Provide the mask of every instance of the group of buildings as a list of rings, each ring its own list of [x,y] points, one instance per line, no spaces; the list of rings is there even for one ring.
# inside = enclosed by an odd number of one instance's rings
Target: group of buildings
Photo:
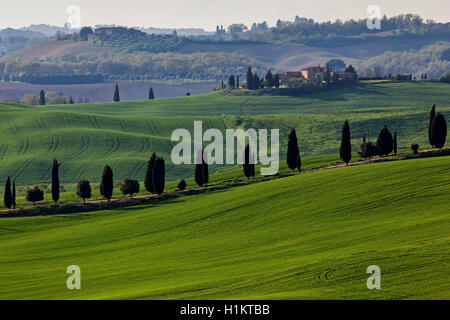
[[[302,69],[298,71],[289,71],[279,74],[280,84],[286,84],[292,80],[303,80],[310,81],[315,80],[318,74],[323,74],[326,72],[325,68],[319,65],[317,66],[313,66]],[[354,73],[342,71],[330,71],[330,77],[339,81],[350,81],[354,79]]]

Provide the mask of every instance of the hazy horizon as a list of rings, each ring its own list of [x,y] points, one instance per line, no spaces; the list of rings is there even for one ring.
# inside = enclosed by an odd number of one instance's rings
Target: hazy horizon
[[[400,0],[396,1],[382,0],[343,0],[339,2],[328,0],[279,0],[275,2],[264,2],[253,0],[230,0],[226,2],[207,0],[170,0],[163,3],[145,0],[130,0],[119,3],[112,3],[107,0],[37,0],[30,4],[25,0],[17,0],[2,4],[0,14],[0,29],[26,27],[30,25],[43,24],[58,26],[63,26],[70,16],[67,10],[70,5],[76,5],[81,9],[80,24],[92,26],[106,24],[122,25],[131,27],[184,28],[200,28],[209,31],[215,30],[216,25],[221,25],[225,27],[233,23],[243,23],[249,27],[254,22],[267,21],[270,26],[274,25],[278,19],[292,21],[296,16],[312,18],[317,21],[333,21],[337,19],[345,20],[367,18],[369,14],[366,11],[369,5],[379,5],[382,15],[392,16],[406,13],[418,14],[425,19],[432,19],[438,22],[448,22],[450,18],[450,0],[431,0],[427,2],[416,0]]]

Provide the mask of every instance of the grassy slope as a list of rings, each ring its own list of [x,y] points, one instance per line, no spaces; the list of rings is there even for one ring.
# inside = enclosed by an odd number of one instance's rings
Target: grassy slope
[[[303,156],[336,153],[343,121],[348,118],[351,124],[354,150],[358,148],[363,131],[369,129],[373,138],[384,124],[399,132],[399,148],[408,148],[414,142],[423,146],[427,145],[428,112],[432,103],[436,103],[439,109],[448,119],[450,108],[448,84],[416,83],[372,83],[350,88],[295,97],[266,96],[262,97],[223,96],[219,94],[212,94],[145,101],[36,107],[29,107],[17,105],[0,105],[0,178],[2,184],[7,175],[15,176],[19,185],[49,181],[51,161],[55,157],[62,161],[61,181],[70,182],[85,178],[95,181],[99,181],[103,166],[107,163],[113,167],[117,179],[134,176],[142,180],[146,162],[153,150],[167,159],[167,178],[171,180],[192,175],[192,166],[171,166],[169,153],[174,145],[170,140],[171,131],[178,128],[193,129],[193,120],[204,120],[204,129],[212,127],[222,130],[226,128],[280,128],[281,156],[284,157],[286,138],[291,127],[296,127],[300,142],[300,148]]]
[[[373,164],[321,171],[183,198],[155,205],[92,213],[45,217],[0,219],[0,298],[60,298],[65,299],[88,298],[135,298],[165,295],[164,298],[364,298],[450,298],[449,272],[450,244],[448,233],[450,222],[448,215],[450,178],[450,156]],[[82,291],[65,289],[66,267],[73,264],[80,265],[82,272]],[[366,268],[373,264],[379,265],[382,273],[382,290],[370,291],[366,288]]]

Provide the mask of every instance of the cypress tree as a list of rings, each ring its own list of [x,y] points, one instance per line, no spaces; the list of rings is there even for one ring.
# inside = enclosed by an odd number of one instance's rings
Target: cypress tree
[[[203,181],[204,185],[207,185],[209,181],[209,172],[208,165],[207,161],[206,156],[207,155],[203,154],[202,161],[202,171]]]
[[[245,148],[244,159],[243,168],[244,174],[247,178],[248,180],[252,175],[252,168],[250,162],[250,146],[247,144]]]
[[[58,163],[56,159],[54,159],[52,169],[52,184],[51,186],[52,198],[55,203],[57,203],[59,199],[60,195],[60,191],[59,172],[59,168],[60,164]]]
[[[202,151],[198,151],[196,156],[195,171],[195,181],[199,187],[203,186],[205,182],[204,183],[203,176],[203,162]]]
[[[239,80],[239,76],[237,76],[236,79],[236,88],[239,89],[240,85]]]
[[[15,180],[13,181],[12,194],[12,204],[14,211],[16,208],[16,189]]]
[[[235,86],[235,80],[234,75],[230,75],[228,79],[228,85],[230,89],[233,89]]]
[[[116,84],[114,93],[113,100],[114,102],[118,102],[120,101],[120,97],[118,84]]]
[[[152,86],[149,91],[149,100],[153,100],[154,98],[154,94]]]
[[[296,134],[296,129],[292,128],[289,134],[288,140],[288,144],[286,160],[288,166],[291,170],[295,170],[298,166],[299,150],[298,146],[298,142]]]
[[[345,120],[342,130],[342,135],[340,149],[340,156],[341,160],[345,162],[347,166],[351,159],[351,143],[350,128],[348,120]]]
[[[270,69],[266,74],[265,79],[266,86],[270,88],[274,86],[274,82],[273,75],[271,71]]]
[[[39,104],[41,105],[45,105],[46,103],[45,94],[44,90],[42,90],[40,91],[40,95]]]
[[[394,146],[393,145],[393,139],[392,135],[388,129],[386,124],[381,130],[378,137],[376,145],[379,155],[384,156],[385,156],[389,154],[393,151]]]
[[[441,113],[436,113],[438,114],[434,117],[433,122],[431,128],[431,135],[434,146],[435,147],[440,149],[444,147],[445,145],[446,138],[447,134],[447,126],[445,118]]]
[[[432,123],[434,119],[435,115],[435,105],[434,103],[430,112],[430,116],[429,125],[428,134],[429,142],[432,147],[434,147],[434,145],[432,140],[431,129]]]
[[[10,177],[8,176],[5,186],[4,197],[4,206],[9,209],[12,207],[12,199],[11,186]]]
[[[104,168],[100,185],[99,187],[101,195],[102,195],[109,203],[112,197],[114,185],[113,182],[113,172],[110,166],[107,164]]]
[[[395,130],[394,135],[394,140],[393,144],[394,150],[394,154],[396,157],[397,153],[397,133]]]
[[[154,165],[156,158],[156,154],[153,152],[148,162],[147,163],[147,167],[145,175],[144,184],[145,187],[147,191],[151,193],[155,193],[153,185],[152,174]]]
[[[165,185],[165,163],[163,158],[159,157],[156,157],[152,173],[152,179],[154,188],[154,192],[159,195],[163,193]]]
[[[250,66],[249,65],[246,76],[246,81],[247,89],[252,90],[254,89],[253,84],[253,76],[252,71]]]
[[[260,88],[260,79],[256,73],[255,73],[253,77],[253,82],[252,86],[254,90],[256,90]]]

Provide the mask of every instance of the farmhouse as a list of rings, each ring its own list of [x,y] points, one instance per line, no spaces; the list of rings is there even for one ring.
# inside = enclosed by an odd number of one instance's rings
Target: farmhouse
[[[280,82],[282,83],[286,83],[290,80],[292,79],[307,80],[311,80],[315,79],[316,75],[325,71],[325,68],[319,65],[317,66],[313,66],[302,69],[299,71],[290,71],[284,72],[281,74],[279,74]]]
[[[317,74],[322,73],[325,71],[325,68],[318,65],[319,66],[314,66],[305,68],[301,70],[300,71],[304,79],[309,80],[314,80]]]

